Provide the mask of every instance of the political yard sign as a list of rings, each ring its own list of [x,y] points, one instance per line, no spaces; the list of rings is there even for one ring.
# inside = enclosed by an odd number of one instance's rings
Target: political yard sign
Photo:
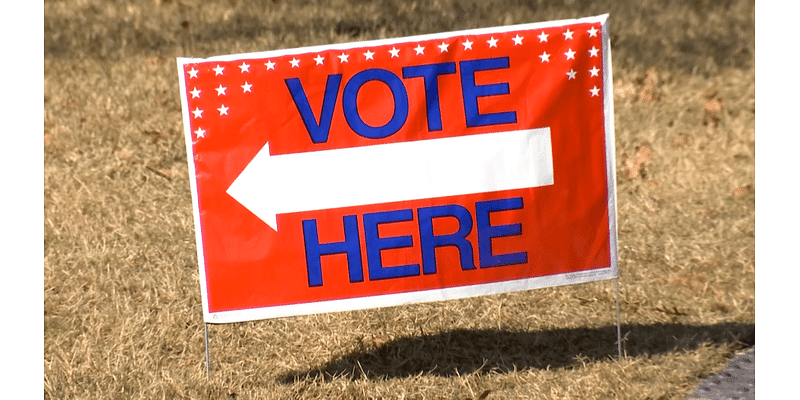
[[[206,58],[178,58],[178,64],[205,322],[220,323],[458,298],[616,278],[617,260],[612,92],[607,15],[589,18]]]

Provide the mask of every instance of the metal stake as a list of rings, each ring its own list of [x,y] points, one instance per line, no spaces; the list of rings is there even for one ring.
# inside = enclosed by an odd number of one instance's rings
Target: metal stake
[[[615,291],[616,311],[617,333],[618,356],[619,360],[622,360],[622,348],[621,327],[620,304],[619,278],[618,276],[617,276],[614,280]]]
[[[209,337],[208,324],[204,322],[205,334],[205,348],[206,364],[207,380],[210,380],[210,369],[211,371],[210,362],[209,341]]]

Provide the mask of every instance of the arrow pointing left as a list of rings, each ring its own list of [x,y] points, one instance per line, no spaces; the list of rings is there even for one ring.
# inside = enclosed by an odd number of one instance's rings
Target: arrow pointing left
[[[276,231],[278,214],[451,196],[535,187],[553,184],[553,172],[550,128],[540,128],[367,146],[281,155],[270,155],[268,142],[228,188],[226,192]]]

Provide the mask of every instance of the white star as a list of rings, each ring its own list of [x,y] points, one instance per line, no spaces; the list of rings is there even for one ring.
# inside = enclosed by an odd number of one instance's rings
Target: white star
[[[570,31],[572,30],[567,29],[567,31],[563,33],[564,35],[565,40],[569,39],[573,39],[572,35],[573,35],[574,32]]]
[[[545,52],[544,52],[540,55],[539,56],[542,62],[549,62],[549,57],[550,55]]]
[[[220,108],[216,109],[220,112],[220,115],[228,115],[228,110],[230,109],[223,104]]]
[[[318,55],[318,56],[314,58],[316,65],[323,65],[324,61],[324,58],[320,55]]]
[[[270,70],[275,68],[275,63],[270,60],[266,63],[265,64],[268,70]]]
[[[595,86],[591,89],[590,88],[591,95],[592,97],[599,96],[599,93],[600,89]]]
[[[367,52],[363,53],[363,54],[367,60],[374,60],[373,56],[374,56],[375,53],[370,51],[371,50],[367,50]]]
[[[523,37],[519,36],[519,34],[517,34],[512,40],[514,41],[514,45],[521,45],[522,43]]]
[[[338,56],[337,56],[340,60],[341,63],[345,63],[348,62],[349,55],[343,53]]]
[[[574,60],[575,58],[575,50],[574,52],[571,48],[566,52],[564,53],[566,57],[567,60],[572,59]]]
[[[186,72],[188,72],[190,76],[190,78],[196,78],[199,71],[197,71],[193,66],[192,69]]]
[[[201,128],[199,128],[194,132],[196,135],[196,136],[201,138],[205,136],[206,131]]]
[[[194,88],[190,93],[192,94],[192,98],[199,98],[200,96],[201,91],[196,88]]]
[[[440,52],[448,52],[448,50],[449,44],[442,42],[438,47],[440,48]]]
[[[224,67],[217,65],[215,69],[214,67],[213,69],[215,72],[215,76],[218,75],[222,75],[223,73]]]
[[[575,71],[571,69],[568,73],[567,71],[568,79],[571,80],[575,79],[576,75],[576,71]]]
[[[547,42],[549,34],[544,34],[546,33],[542,32],[541,33],[538,37],[540,41],[540,43],[545,42]]]
[[[493,37],[492,37],[486,42],[488,43],[490,48],[493,47],[497,48],[497,39],[496,39]]]
[[[594,57],[598,56],[598,51],[600,50],[595,47],[591,47],[593,48],[589,50],[590,57]]]
[[[472,49],[472,46],[473,42],[471,42],[468,38],[466,41],[461,44],[464,46],[464,50]]]
[[[247,72],[249,72],[249,65],[244,62],[238,67],[240,68],[242,73]]]
[[[217,91],[218,95],[225,95],[226,87],[225,87],[220,84],[220,86],[219,87],[215,89]]]
[[[193,111],[191,112],[193,113],[195,118],[202,118],[202,116],[203,110],[199,109],[199,107],[195,107],[197,108]]]
[[[291,60],[290,61],[292,68],[299,67],[300,60],[294,58]]]
[[[595,37],[597,34],[598,30],[594,27],[590,28],[588,31],[590,37]]]
[[[243,89],[243,93],[246,92],[251,92],[252,94],[251,90],[252,84],[250,84],[247,82],[245,82],[245,84],[241,86]]]
[[[422,47],[419,43],[418,46],[413,49],[415,50],[417,55],[425,54],[424,53],[424,47]]]
[[[599,70],[596,66],[589,70],[590,74],[590,76],[598,76]]]
[[[392,58],[399,57],[399,49],[397,49],[394,47],[388,51],[392,54],[391,55]]]

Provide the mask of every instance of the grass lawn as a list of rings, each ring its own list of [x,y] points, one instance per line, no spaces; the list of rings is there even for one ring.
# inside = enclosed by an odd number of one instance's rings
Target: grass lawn
[[[685,398],[702,379],[721,370],[735,351],[755,343],[755,4],[751,1],[518,1],[333,1],[66,0],[44,2],[44,398],[171,399],[339,399]],[[374,39],[597,15],[610,13],[615,105],[620,285],[624,359],[617,359],[614,287],[610,281],[450,301],[210,326],[213,374],[207,380],[195,235],[175,57],[198,57]]]

